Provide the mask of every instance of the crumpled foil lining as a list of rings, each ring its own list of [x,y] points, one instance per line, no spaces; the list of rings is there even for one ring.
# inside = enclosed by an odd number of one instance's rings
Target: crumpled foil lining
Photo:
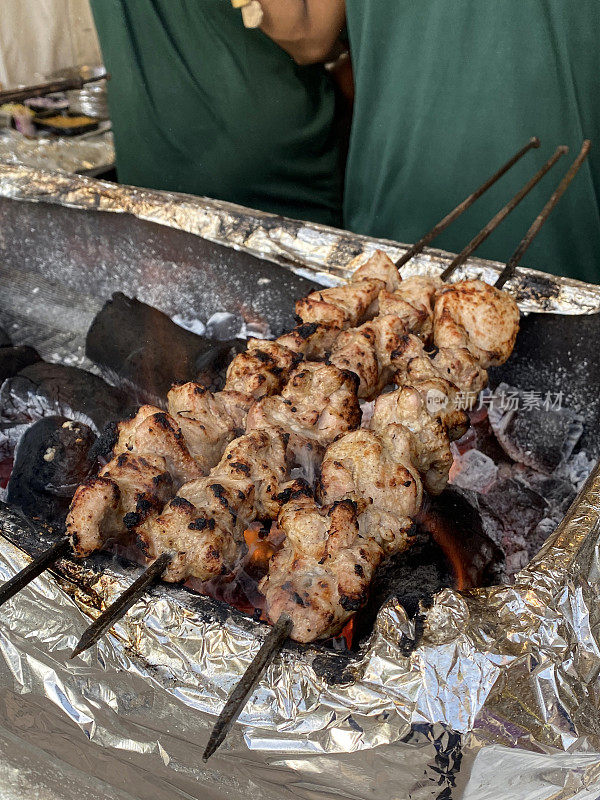
[[[115,163],[115,154],[112,131],[101,132],[81,138],[77,137],[40,137],[30,140],[12,129],[5,129],[0,132],[0,162],[42,170],[60,170],[70,173],[83,172],[111,166]]]
[[[401,606],[391,602],[381,609],[372,638],[338,683],[327,682],[317,664],[320,648],[288,649],[269,668],[223,748],[204,766],[199,758],[216,715],[258,648],[267,629],[233,613],[209,613],[207,603],[181,590],[160,586],[136,605],[99,645],[72,662],[67,657],[88,621],[130,583],[133,576],[114,562],[97,575],[90,591],[83,591],[80,583],[46,574],[1,609],[0,634],[0,742],[24,741],[41,763],[50,753],[68,772],[59,797],[98,797],[100,785],[117,797],[258,797],[436,798],[597,798],[600,785],[600,719],[598,685],[600,666],[600,466],[594,471],[562,523],[513,586],[498,586],[461,594],[444,589],[427,613],[424,637],[413,654],[406,656],[399,640],[414,631]],[[380,246],[399,256],[403,247],[208,200],[118,186],[3,164],[0,168],[0,196],[130,213],[264,256],[330,284],[346,275],[349,262]],[[525,310],[593,313],[600,310],[600,288],[525,269],[513,285]],[[17,547],[0,537],[0,579],[5,580],[29,561]],[[448,255],[430,250],[409,271],[435,271],[446,266]],[[492,280],[501,265],[472,259],[461,272]]]

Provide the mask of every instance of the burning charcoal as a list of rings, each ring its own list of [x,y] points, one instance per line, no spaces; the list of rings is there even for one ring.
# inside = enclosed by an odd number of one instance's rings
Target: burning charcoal
[[[485,586],[497,581],[502,572],[504,559],[503,552],[487,535],[477,503],[471,502],[463,491],[450,488],[437,497],[429,499],[428,505],[418,515],[415,535],[408,550],[389,559],[378,568],[372,583],[368,604],[356,616],[355,643],[370,633],[377,613],[383,603],[395,595],[410,617],[417,615],[421,604],[430,605],[435,594],[444,587],[452,587],[462,590],[475,586]]]
[[[0,390],[0,419],[6,422],[21,423],[39,419],[43,417],[59,415],[84,422],[98,432],[110,421],[118,420],[132,412],[133,408],[122,391],[116,389],[97,376],[78,368],[48,363],[42,361],[27,367],[11,378],[4,381]]]
[[[517,571],[526,565],[539,547],[539,538],[535,529],[548,512],[548,503],[543,496],[514,478],[505,478],[496,482],[486,494],[464,493],[465,498],[479,510],[483,523],[484,532],[502,549],[506,556],[506,574],[509,578]]]
[[[35,349],[28,346],[0,346],[0,383],[4,380],[15,375],[24,368],[41,360],[40,356]]]
[[[46,417],[33,424],[23,436],[18,446],[13,470],[8,484],[7,501],[20,508],[28,517],[42,520],[57,528],[62,526],[72,497],[78,485],[91,474],[95,462],[89,453],[96,438],[91,429],[82,423],[69,420],[64,417]]]
[[[498,468],[491,458],[475,449],[471,449],[461,455],[456,453],[453,466],[450,475],[452,484],[462,488],[480,492],[486,492],[496,480],[498,472]]]
[[[173,383],[195,380],[210,388],[217,389],[222,387],[227,366],[233,355],[245,347],[242,341],[227,341],[217,342],[198,335],[175,324],[167,315],[148,305],[116,292],[94,319],[86,337],[86,354],[105,371],[111,380],[134,390],[139,400],[164,405],[166,396]]]
[[[0,348],[9,347],[13,344],[8,334],[4,329],[0,327]]]
[[[513,470],[514,478],[544,498],[550,508],[555,508],[563,516],[576,496],[576,491],[572,482],[558,475],[548,476],[522,466],[518,464]]]
[[[518,407],[514,409],[502,408],[499,402],[493,403],[489,410],[489,419],[498,440],[505,452],[515,461],[550,475],[561,463],[569,458],[583,431],[582,419],[566,408],[552,408],[543,406],[541,400],[528,406],[525,394],[505,384],[500,384],[495,393],[496,398],[511,395],[519,400]]]
[[[579,492],[596,464],[596,458],[590,458],[586,452],[582,450],[560,465],[556,472],[557,476],[564,477]]]
[[[597,377],[600,371],[600,313],[580,315],[533,313],[522,318],[514,353],[504,366],[490,370],[490,382],[493,387],[502,382],[545,396],[549,392],[554,399],[559,392],[562,396],[562,407],[582,417],[585,426],[579,445],[588,455],[597,459],[600,455],[600,438],[598,434],[600,423],[600,394],[597,388]]]

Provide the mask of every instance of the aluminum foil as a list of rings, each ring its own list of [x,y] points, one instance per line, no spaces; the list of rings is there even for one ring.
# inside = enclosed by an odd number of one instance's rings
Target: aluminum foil
[[[34,169],[62,170],[68,173],[84,172],[112,166],[115,161],[115,155],[112,131],[108,130],[87,134],[83,137],[38,137],[30,140],[14,130],[4,129],[0,135],[0,162],[9,163]]]
[[[30,765],[25,777],[37,774],[49,797],[244,798],[251,793],[262,798],[473,798],[597,798],[600,792],[600,722],[598,688],[600,665],[600,467],[595,470],[561,525],[512,586],[498,586],[462,594],[444,589],[426,615],[425,634],[416,650],[407,656],[400,640],[414,631],[401,606],[391,602],[381,609],[372,637],[359,656],[330,678],[324,652],[318,647],[288,649],[270,667],[223,748],[204,767],[200,757],[216,714],[262,642],[266,628],[181,589],[160,586],[136,605],[98,646],[71,663],[67,657],[89,620],[131,582],[133,573],[111,560],[97,573],[88,565],[64,568],[58,581],[48,573],[2,608],[0,619],[0,740],[16,754],[0,767],[0,773]],[[96,181],[0,165],[0,197],[129,213],[269,258],[285,267],[332,284],[345,276],[353,259],[361,259],[378,245],[399,256],[403,247],[212,201],[111,185]],[[600,311],[600,288],[524,269],[513,286],[524,310],[594,313]],[[5,580],[29,561],[20,549],[0,537],[0,579]],[[437,271],[448,263],[448,255],[430,250],[409,271]],[[492,279],[501,265],[471,259],[462,273]],[[62,779],[56,794],[42,765],[49,762]],[[4,534],[10,535],[9,522],[0,519]]]

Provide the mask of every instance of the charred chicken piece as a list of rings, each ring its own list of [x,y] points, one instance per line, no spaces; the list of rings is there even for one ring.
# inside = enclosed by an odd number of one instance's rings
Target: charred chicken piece
[[[332,323],[325,323],[309,322],[298,326],[288,333],[279,337],[276,341],[296,353],[301,354],[305,360],[324,360],[333,348],[335,342],[341,331],[340,327]]]
[[[192,457],[185,443],[182,432],[172,416],[155,407],[146,405],[141,407],[132,419],[119,423],[117,427],[118,438],[113,452],[115,456],[124,453],[133,453],[148,456],[156,455],[165,459],[167,469],[171,474],[177,486],[202,475],[202,468]]]
[[[479,280],[469,280],[447,286],[439,291],[435,302],[434,315],[434,344],[440,348],[466,348],[476,357],[480,366],[485,369],[503,364],[512,353],[519,327],[519,308],[511,296]]]
[[[421,481],[411,463],[415,443],[410,432],[402,426],[391,424],[380,436],[368,430],[353,431],[344,435],[328,447],[322,467],[321,489],[324,506],[320,508],[308,492],[295,492],[279,514],[278,525],[286,536],[282,549],[273,556],[268,574],[258,586],[265,596],[268,616],[273,623],[286,611],[294,622],[292,637],[301,643],[336,635],[353,613],[365,603],[374,571],[383,558],[408,547],[412,520],[420,506],[422,497]]]
[[[256,399],[277,393],[286,381],[290,373],[302,358],[301,354],[294,352],[284,345],[274,341],[268,341],[251,338],[248,342],[248,349],[234,358],[227,371],[225,389],[249,395]]]
[[[432,414],[428,411],[426,394],[422,394],[418,389],[411,386],[403,386],[395,391],[381,395],[376,400],[372,417],[369,424],[370,429],[382,436],[389,424],[401,424],[412,433],[415,441],[413,453],[413,462],[421,476],[425,489],[433,494],[440,494],[447,484],[449,471],[452,464],[452,457],[449,437],[445,426],[439,416]]]
[[[253,401],[252,397],[231,391],[225,391],[214,394],[198,384],[189,382],[172,388],[167,395],[169,413],[182,431],[187,448],[200,467],[203,473],[207,474],[219,461],[226,445],[230,441],[244,429],[247,412]]]
[[[354,373],[343,371],[332,365],[307,361],[295,370],[281,395],[265,398],[254,405],[248,415],[247,430],[278,428],[288,434],[288,451],[298,465],[304,466],[308,474],[312,473],[313,461],[319,462],[322,450],[340,434],[357,427],[360,423],[361,414],[356,392],[358,380]]]
[[[433,331],[433,307],[436,293],[442,284],[439,278],[424,276],[413,276],[403,280],[394,292],[382,291],[379,296],[378,305],[380,314],[397,314],[405,323],[407,328],[412,331],[425,341],[429,340]]]
[[[321,469],[321,495],[325,504],[345,499],[353,500],[360,512],[361,531],[375,540],[386,555],[402,551],[407,545],[407,536],[412,526],[412,519],[420,508],[422,500],[422,485],[417,471],[413,465],[416,443],[410,431],[402,425],[390,424],[378,435],[372,431],[363,429],[345,434],[328,448]],[[372,525],[373,512],[377,513],[379,523],[386,521],[384,525]]]
[[[146,457],[124,453],[117,456],[102,469],[97,478],[92,479],[79,486],[71,503],[66,523],[66,529],[71,541],[74,553],[81,558],[103,548],[111,540],[120,540],[152,514],[158,512],[173,494],[174,490],[171,475],[167,472],[165,459],[150,455]]]
[[[256,431],[232,441],[226,449],[221,460],[209,476],[185,483],[160,515],[150,517],[137,531],[139,546],[147,557],[155,559],[163,552],[171,550],[175,555],[164,576],[165,580],[175,582],[191,577],[206,581],[231,571],[242,553],[244,545],[243,530],[257,518],[268,518],[277,516],[282,503],[278,496],[287,474],[284,436],[274,431]]]
[[[377,297],[381,290],[395,291],[399,287],[401,280],[396,266],[386,254],[377,250],[366,262],[354,272],[350,283],[343,285],[316,291],[296,303],[296,313],[303,323],[315,323],[332,324],[340,328],[355,327],[371,317],[377,312]]]
[[[438,375],[451,382],[463,392],[477,396],[482,389],[487,385],[488,379],[487,371],[480,365],[476,357],[466,348],[440,348],[431,361]]]
[[[341,328],[354,327],[375,314],[377,297],[384,285],[382,281],[365,279],[357,282],[316,291],[296,303],[296,313],[303,323],[329,323]]]
[[[377,395],[391,381],[394,370],[392,365],[393,357],[406,333],[405,325],[400,318],[394,315],[379,315],[369,322],[365,323],[359,327],[342,332],[337,339],[330,357],[330,363],[342,370],[349,370],[355,373],[359,379],[358,397],[370,399]]]
[[[443,348],[432,358],[425,352],[422,342],[415,336],[408,334],[401,339],[401,344],[393,354],[393,365],[396,369],[394,381],[399,386],[408,385],[421,391],[426,399],[429,412],[440,416],[448,431],[451,441],[460,438],[468,428],[469,422],[464,409],[477,398],[477,394],[487,383],[487,372],[480,367],[473,355],[463,348]]]
[[[299,491],[283,508],[278,518],[278,525],[286,535],[283,547],[272,557],[269,573],[259,583],[259,589],[265,595],[268,618],[274,623],[284,611],[293,619],[292,638],[299,642],[308,642],[338,634],[349,616],[366,602],[368,588],[375,570],[383,558],[383,551],[374,539],[361,535],[356,505],[348,499],[321,508],[309,494]]]
[[[352,282],[357,282],[367,280],[380,280],[384,285],[384,289],[390,292],[396,292],[401,286],[403,282],[397,267],[387,254],[378,249],[364,264],[355,270],[352,276]]]

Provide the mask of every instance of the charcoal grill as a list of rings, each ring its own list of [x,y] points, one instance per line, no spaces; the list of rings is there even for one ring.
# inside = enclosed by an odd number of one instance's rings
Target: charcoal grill
[[[484,796],[490,768],[489,753],[535,770],[551,763],[556,783],[576,773],[592,783],[600,760],[594,704],[579,695],[583,666],[574,655],[583,649],[594,664],[595,611],[588,604],[593,585],[600,476],[594,475],[573,512],[516,587],[491,589],[466,599],[449,589],[436,596],[422,645],[411,655],[403,645],[416,637],[415,626],[398,603],[389,603],[377,619],[373,639],[357,657],[336,662],[320,648],[290,649],[270,671],[225,749],[209,767],[199,767],[201,751],[214,716],[258,645],[265,629],[213,601],[159,586],[81,666],[67,665],[67,656],[82,629],[81,621],[130,583],[129,567],[104,555],[82,565],[65,562],[58,584],[46,575],[1,620],[3,734],[18,762],[27,751],[76,781],[78,794],[117,791],[140,797],[187,796],[241,797],[257,785],[262,797],[341,795],[347,797],[446,796],[471,775],[465,796]],[[317,284],[344,278],[349,261],[382,246],[396,259],[404,248],[209,201],[113,186],[89,180],[8,167],[0,169],[2,236],[0,240],[0,321],[16,341],[31,344],[47,359],[96,369],[85,357],[84,339],[92,318],[113,290],[137,296],[169,314],[205,321],[225,310],[247,323],[267,322],[274,336],[292,324],[293,301]],[[599,313],[600,289],[526,270],[519,277],[517,292],[522,309],[557,313],[567,328],[566,315]],[[576,699],[556,709],[552,687],[547,687],[550,719],[544,720],[527,692],[544,691],[544,683],[527,677],[536,657]],[[27,561],[19,547],[32,554],[46,543],[16,539],[2,544],[3,578]],[[440,271],[452,256],[429,250],[408,265],[411,271]],[[460,272],[492,282],[502,266],[471,258]],[[577,663],[572,679],[555,666],[570,653]],[[446,658],[454,659],[464,674],[452,677]],[[513,697],[512,680],[524,689],[521,698]],[[11,538],[11,524],[3,520],[3,533]],[[589,625],[580,619],[582,607],[589,612]],[[594,369],[580,383],[589,389]],[[524,631],[521,639],[514,622],[519,618]],[[539,787],[532,772],[524,782]],[[577,756],[559,750],[584,748]]]

